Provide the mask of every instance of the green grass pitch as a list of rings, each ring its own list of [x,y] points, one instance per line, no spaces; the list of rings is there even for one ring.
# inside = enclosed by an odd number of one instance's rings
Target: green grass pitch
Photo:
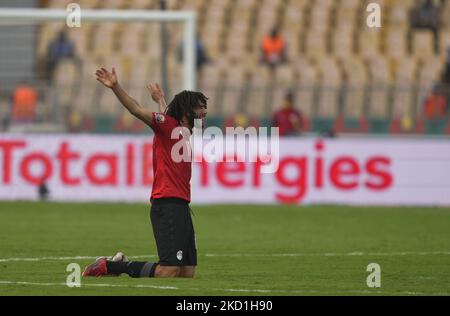
[[[450,295],[450,209],[436,208],[374,208],[331,206],[265,206],[245,205],[193,206],[195,215],[194,220],[197,236],[198,260],[197,273],[195,279],[133,279],[126,276],[82,279],[81,288],[70,288],[65,285],[67,275],[66,268],[69,263],[78,263],[82,270],[92,259],[80,257],[109,256],[120,250],[129,256],[145,256],[138,259],[156,261],[156,249],[149,219],[149,206],[142,204],[129,204],[0,202],[0,295],[246,295]],[[381,266],[381,288],[369,288],[365,282],[369,274],[366,269],[371,262]]]

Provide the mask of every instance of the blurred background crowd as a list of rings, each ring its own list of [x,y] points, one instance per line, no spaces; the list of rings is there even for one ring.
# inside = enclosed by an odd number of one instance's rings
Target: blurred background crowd
[[[279,126],[281,135],[290,136],[317,133],[333,136],[343,133],[450,135],[450,0],[201,0],[78,0],[80,8],[159,10],[163,4],[167,10],[194,10],[197,14],[197,89],[202,91],[210,98],[208,124],[218,126]],[[167,75],[166,94],[169,99],[182,88],[181,42],[182,26],[175,23],[83,23],[81,28],[68,28],[62,23],[49,22],[27,26],[0,25],[0,130],[5,131],[38,131],[106,133],[148,133],[148,128],[125,112],[114,96],[95,81],[94,73],[97,66],[117,67],[120,82],[142,105],[153,106],[144,86],[150,82],[161,82],[162,52],[167,55]],[[2,7],[35,7],[64,9],[72,1],[58,0],[0,1]],[[366,6],[372,1],[381,5],[382,28],[368,28]]]

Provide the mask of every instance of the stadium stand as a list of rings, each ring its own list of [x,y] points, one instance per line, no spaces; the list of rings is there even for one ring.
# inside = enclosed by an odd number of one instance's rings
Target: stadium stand
[[[439,53],[434,52],[433,35],[429,30],[412,30],[409,21],[410,12],[416,0],[315,0],[169,0],[166,5],[169,10],[195,10],[198,15],[198,33],[212,62],[206,65],[199,76],[198,87],[211,97],[210,114],[214,120],[240,111],[263,120],[271,116],[273,110],[278,107],[286,90],[293,89],[297,106],[307,121],[331,121],[330,125],[366,120],[370,126],[367,130],[374,132],[389,132],[388,127],[409,118],[414,121],[423,119],[423,104],[435,84],[440,80],[450,42],[450,1],[436,1],[436,5],[441,5],[442,23],[439,35]],[[149,28],[143,23],[88,23],[80,30],[69,30],[68,36],[75,43],[76,53],[81,62],[81,66],[70,60],[64,60],[58,67],[54,75],[54,89],[58,106],[76,109],[82,113],[92,109],[93,102],[98,103],[96,116],[120,116],[120,107],[111,95],[98,90],[92,82],[93,71],[103,59],[115,60],[127,89],[140,100],[147,104],[149,100],[144,87],[145,83],[159,80],[160,66],[156,60],[160,53],[159,42],[161,34],[158,26]],[[278,26],[286,41],[288,62],[271,73],[259,64],[261,39],[273,26]],[[103,9],[133,9],[154,10],[160,8],[157,0],[79,0],[80,7]],[[39,28],[36,45],[36,60],[44,61],[48,45],[64,25],[56,23],[43,23]],[[366,7],[369,2],[376,2],[383,6],[383,28],[368,28],[366,24]],[[180,88],[180,64],[169,58],[169,78],[172,83],[171,92]],[[169,53],[175,55],[181,36],[181,28],[170,25]],[[40,2],[43,7],[61,8],[72,1],[49,0]],[[449,115],[447,109],[446,123]]]

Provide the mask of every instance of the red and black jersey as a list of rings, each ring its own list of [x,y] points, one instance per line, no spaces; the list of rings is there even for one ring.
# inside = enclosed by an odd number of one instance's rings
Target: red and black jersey
[[[182,135],[174,139],[171,138],[173,129],[181,126],[177,120],[164,114],[153,112],[153,118],[151,126],[154,132],[153,153],[153,165],[154,179],[151,196],[151,199],[166,198],[179,198],[190,202],[190,190],[191,168],[191,162],[184,162],[186,161],[177,162],[173,160],[171,154],[173,146],[182,139]]]

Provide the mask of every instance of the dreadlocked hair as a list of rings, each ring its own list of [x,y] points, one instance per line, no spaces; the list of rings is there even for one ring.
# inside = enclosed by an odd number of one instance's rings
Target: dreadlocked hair
[[[204,93],[185,90],[177,94],[167,107],[165,114],[172,117],[178,121],[182,120],[185,115],[188,120],[189,126],[194,126],[194,120],[196,117],[194,110],[197,107],[201,105],[207,106],[207,102],[208,98],[203,94]]]

